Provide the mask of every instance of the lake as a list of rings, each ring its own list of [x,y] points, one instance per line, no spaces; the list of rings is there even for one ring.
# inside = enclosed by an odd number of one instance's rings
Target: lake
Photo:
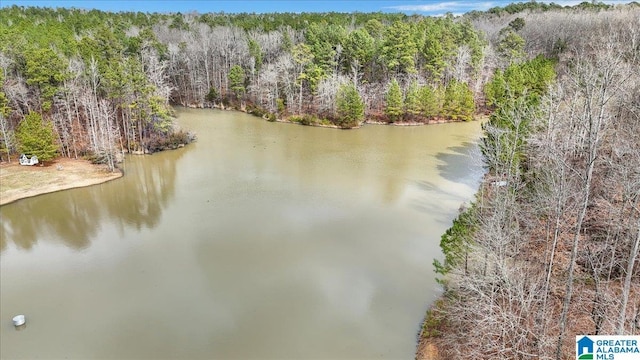
[[[414,359],[417,334],[425,312],[440,290],[434,279],[432,260],[441,257],[438,240],[456,215],[461,204],[472,199],[484,171],[478,147],[480,122],[405,127],[368,125],[356,130],[340,130],[267,122],[243,113],[177,108],[179,126],[197,132],[198,142],[176,150],[145,156],[128,156],[123,166],[125,177],[108,183],[33,197],[0,207],[0,356],[4,359],[64,358],[73,359],[247,359],[251,358],[300,359]],[[10,320],[17,314],[26,314],[27,326],[17,331]]]

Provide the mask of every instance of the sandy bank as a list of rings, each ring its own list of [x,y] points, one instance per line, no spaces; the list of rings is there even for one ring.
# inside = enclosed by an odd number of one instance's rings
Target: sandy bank
[[[76,160],[65,158],[61,158],[46,166],[24,166],[18,165],[17,158],[13,162],[0,164],[0,206],[25,198],[67,189],[82,187],[103,183],[123,176],[122,171],[110,172],[104,165],[95,165],[86,160]]]

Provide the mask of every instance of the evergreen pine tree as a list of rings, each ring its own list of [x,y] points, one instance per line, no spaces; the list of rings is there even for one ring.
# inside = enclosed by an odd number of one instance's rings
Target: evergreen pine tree
[[[243,68],[239,65],[235,65],[231,67],[229,75],[230,87],[237,99],[241,98],[245,91],[245,85],[244,87],[245,79],[245,73]]]
[[[19,123],[16,134],[19,145],[20,152],[31,156],[36,155],[41,162],[48,161],[56,157],[58,150],[58,145],[55,143],[56,137],[53,126],[53,122],[49,121],[43,122],[42,117],[39,113],[31,112]]]
[[[407,112],[413,115],[419,115],[421,111],[420,110],[420,88],[416,81],[413,81],[410,86],[407,92],[405,100],[405,104]]]
[[[351,128],[357,126],[359,122],[364,118],[364,104],[357,90],[353,84],[348,84],[346,85],[342,85],[338,91],[337,96],[337,106],[339,119],[336,124],[344,128]]]
[[[404,112],[404,108],[403,104],[404,102],[401,90],[399,84],[395,78],[391,83],[388,91],[386,95],[386,102],[385,113],[389,118],[390,122],[394,122],[400,118]]]

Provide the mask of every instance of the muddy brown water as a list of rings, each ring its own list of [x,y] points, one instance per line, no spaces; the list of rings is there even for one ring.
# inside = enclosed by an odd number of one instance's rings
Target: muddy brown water
[[[148,156],[127,157],[124,178],[100,185],[38,196],[0,207],[0,358],[5,359],[170,359],[247,359],[251,358],[304,359],[413,359],[417,334],[424,312],[438,294],[431,261],[441,256],[438,242],[462,203],[471,199],[483,172],[477,142],[481,132],[479,122],[413,127],[371,126],[345,131],[266,122],[241,113],[212,110],[178,109],[179,124],[198,133],[198,141],[184,148]],[[13,315],[26,314],[27,324],[17,331],[12,324]]]

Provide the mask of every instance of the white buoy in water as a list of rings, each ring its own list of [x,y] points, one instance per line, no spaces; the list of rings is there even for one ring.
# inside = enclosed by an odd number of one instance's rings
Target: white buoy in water
[[[18,315],[14,317],[13,318],[13,325],[17,327],[22,325],[25,324],[26,320],[24,315]]]

